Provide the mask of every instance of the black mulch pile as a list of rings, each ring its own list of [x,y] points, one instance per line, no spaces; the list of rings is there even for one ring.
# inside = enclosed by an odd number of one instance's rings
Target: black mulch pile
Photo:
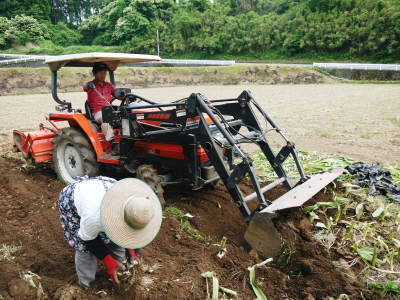
[[[349,173],[356,176],[355,183],[361,187],[368,187],[369,189],[368,193],[371,195],[386,195],[392,200],[400,203],[400,185],[395,185],[392,180],[392,177],[390,171],[381,169],[381,165],[378,163],[374,164],[370,164],[361,162],[357,162],[345,168],[349,171]]]

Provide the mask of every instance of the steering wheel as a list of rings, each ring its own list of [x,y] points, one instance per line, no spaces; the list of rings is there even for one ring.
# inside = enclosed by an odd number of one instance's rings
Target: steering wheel
[[[126,105],[130,104],[131,103],[136,101],[137,99],[137,97],[135,95],[131,94],[126,94],[121,101],[120,105],[119,105],[120,107]],[[113,97],[110,102],[111,106],[113,102],[114,101],[119,98],[115,97]]]

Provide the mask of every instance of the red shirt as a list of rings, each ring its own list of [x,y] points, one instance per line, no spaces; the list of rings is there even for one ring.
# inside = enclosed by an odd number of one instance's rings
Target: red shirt
[[[95,84],[95,89],[89,89],[87,88],[87,84],[84,85],[83,89],[87,94],[87,99],[90,107],[93,113],[98,113],[96,112],[101,111],[102,106],[110,106],[110,102],[113,96],[115,91],[115,87],[110,83],[109,82],[105,82],[102,84],[98,82],[92,81],[91,82]]]

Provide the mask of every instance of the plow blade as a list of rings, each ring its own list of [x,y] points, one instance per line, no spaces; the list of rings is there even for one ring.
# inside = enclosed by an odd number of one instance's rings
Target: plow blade
[[[248,228],[245,234],[245,239],[250,245],[254,249],[261,255],[265,257],[273,257],[279,254],[281,243],[281,237],[273,223],[273,218],[276,217],[276,212],[284,209],[303,206],[302,205],[344,172],[344,168],[334,169],[333,171],[315,175],[302,184],[297,186],[272,202],[272,204],[254,215],[251,220]]]
[[[315,175],[302,184],[297,186],[286,193],[284,195],[273,201],[273,203],[264,209],[259,212],[261,213],[271,213],[280,210],[294,207],[298,207],[302,205],[339,176],[344,172],[344,168],[339,168],[332,171]]]

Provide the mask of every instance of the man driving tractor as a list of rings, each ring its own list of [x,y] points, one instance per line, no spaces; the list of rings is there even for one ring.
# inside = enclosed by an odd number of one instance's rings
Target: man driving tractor
[[[92,72],[94,76],[94,79],[84,85],[83,89],[87,94],[87,98],[90,108],[93,113],[95,121],[101,125],[101,129],[104,135],[106,140],[112,144],[113,155],[118,153],[118,144],[114,142],[114,137],[113,128],[107,123],[103,123],[102,112],[102,107],[111,105],[111,101],[114,96],[115,89],[114,85],[109,82],[105,81],[109,69],[107,65],[101,62],[98,62],[93,65]]]

